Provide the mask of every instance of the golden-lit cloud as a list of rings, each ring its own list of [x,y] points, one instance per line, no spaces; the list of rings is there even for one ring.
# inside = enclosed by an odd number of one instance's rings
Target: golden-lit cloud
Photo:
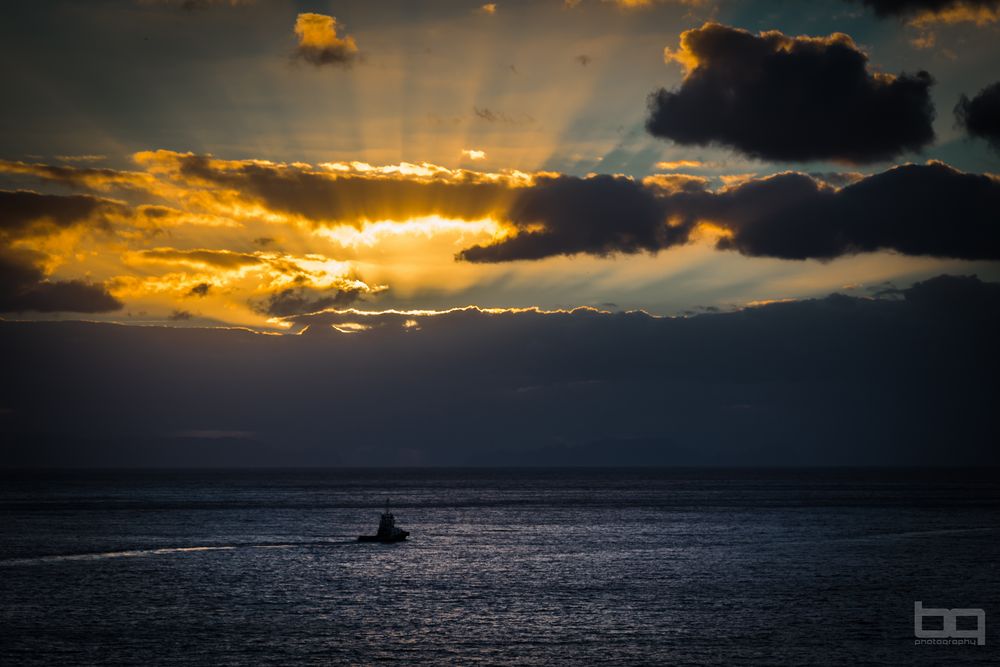
[[[345,66],[350,65],[360,52],[353,36],[347,35],[341,37],[337,35],[338,24],[335,17],[314,13],[300,13],[296,20],[294,31],[298,39],[298,45],[295,52],[296,57],[316,66],[331,64]]]
[[[434,215],[448,219],[477,220],[493,216],[508,205],[515,189],[531,185],[535,175],[514,171],[492,173],[448,168],[424,163],[375,166],[360,162],[324,163],[316,167],[300,163],[290,164],[253,160],[222,160],[211,157],[162,151],[136,153],[135,159],[151,173],[175,185],[187,188],[184,197],[192,205],[218,215],[241,218],[265,217],[277,222],[299,222],[316,225],[350,225],[360,228],[368,221],[403,220]]]
[[[281,318],[291,326],[306,327],[330,327],[344,333],[377,329],[398,329],[404,331],[418,330],[424,325],[435,319],[446,319],[458,315],[472,315],[499,318],[524,315],[561,315],[568,316],[607,315],[608,311],[593,307],[585,306],[566,309],[546,309],[535,306],[525,307],[509,307],[493,308],[471,305],[444,309],[403,309],[363,310],[356,308],[328,308],[321,311]],[[310,328],[310,333],[316,332]]]
[[[820,50],[832,46],[841,46],[853,51],[860,51],[852,38],[844,33],[836,32],[826,36],[788,36],[776,30],[762,31],[756,36],[745,30],[738,30],[716,23],[709,22],[699,28],[683,31],[680,36],[678,49],[672,49],[668,46],[664,48],[664,62],[681,64],[687,77],[700,66],[711,63],[721,42],[719,35],[725,37],[727,31],[740,35],[744,42],[756,38],[771,51],[789,53],[795,50]]]
[[[48,187],[81,191],[70,195],[8,192],[0,214],[0,269],[26,276],[1,308],[106,311],[121,307],[162,321],[182,312],[188,323],[224,322],[252,326],[283,326],[274,319],[354,304],[449,299],[511,274],[538,285],[569,269],[566,257],[658,254],[669,249],[672,261],[683,262],[685,245],[734,249],[748,256],[829,258],[888,247],[909,254],[976,257],[994,252],[988,240],[962,244],[914,234],[925,227],[833,215],[867,201],[871,194],[921,181],[917,191],[949,201],[966,189],[974,196],[992,196],[996,181],[933,163],[878,175],[786,173],[760,178],[751,173],[716,176],[670,172],[637,179],[621,175],[571,176],[552,172],[480,171],[423,163],[373,164],[361,161],[334,161],[317,164],[250,159],[235,160],[162,150],[136,153],[132,170],[2,162],[0,172],[16,180],[33,179]],[[803,209],[829,233],[811,246],[792,222]],[[983,234],[978,220],[962,220],[971,240]],[[691,160],[663,165],[679,168],[705,163]],[[74,290],[87,297],[74,302],[67,295]],[[538,260],[539,268],[527,270],[525,260]]]
[[[888,247],[864,266],[924,267],[909,252],[937,251],[933,240],[906,245],[914,226],[885,229],[885,241],[861,238],[860,225],[830,221],[817,201],[834,200],[852,182],[868,184],[870,175],[782,174],[778,185],[762,177],[790,163],[737,157],[724,146],[658,144],[642,133],[644,101],[654,85],[679,86],[681,67],[664,67],[658,53],[669,43],[678,63],[704,67],[711,58],[680,31],[696,27],[719,6],[718,17],[732,17],[725,4],[676,0],[553,0],[549,3],[472,2],[462,7],[400,14],[332,3],[229,11],[229,1],[189,3],[220,7],[191,16],[174,7],[137,8],[134,0],[127,18],[109,10],[85,15],[102,32],[133,28],[113,64],[121,71],[97,90],[26,56],[11,111],[25,115],[0,162],[1,187],[55,197],[91,197],[100,201],[94,211],[63,225],[56,211],[73,200],[59,200],[0,244],[0,253],[32,278],[18,283],[18,308],[26,305],[39,285],[79,282],[98,288],[83,313],[120,304],[125,308],[97,319],[190,317],[183,322],[264,326],[275,314],[362,303],[358,307],[540,304],[550,307],[617,302],[623,310],[640,305],[668,313],[696,282],[743,286],[762,274],[850,273],[847,259],[822,264],[774,259],[789,254],[834,256]],[[886,42],[882,33],[845,36],[803,38],[756,30],[782,25],[829,32],[827,23],[793,23],[752,13],[739,19],[754,40],[779,42],[767,55],[787,56],[800,47],[838,47],[852,57],[872,52],[868,71],[876,82],[892,78],[917,28]],[[766,225],[786,223],[800,202],[824,234],[842,229],[850,244],[803,248],[795,226],[780,235]],[[931,68],[942,46],[959,47],[977,31],[936,28],[938,43],[925,59]],[[178,30],[198,36],[199,48],[167,53]],[[724,106],[693,105],[695,121],[707,123]],[[834,172],[850,167],[815,160],[802,169]],[[71,300],[35,302],[53,314]],[[962,57],[970,63],[982,55],[970,40]],[[964,151],[950,152],[957,164],[971,168]],[[771,89],[799,93],[808,86],[783,86]],[[946,140],[957,134],[938,122]],[[795,107],[775,98],[778,110]],[[969,254],[965,245],[946,251]]]
[[[602,0],[603,2],[612,3],[624,9],[641,9],[650,7],[659,4],[670,4],[694,6],[700,6],[705,4],[707,0]]]
[[[107,168],[75,167],[62,165],[50,165],[18,161],[0,160],[0,174],[20,175],[29,176],[74,187],[79,187],[104,192],[114,189],[132,188],[154,192],[160,184],[154,175],[144,172],[123,171]]]
[[[55,156],[57,160],[64,162],[71,162],[69,163],[80,162],[86,163],[95,162],[99,162],[105,160],[107,156],[96,154],[85,154],[81,155],[59,155]]]
[[[656,169],[660,170],[671,171],[686,168],[700,168],[706,166],[702,161],[696,160],[677,160],[673,161],[662,161],[658,162],[654,165]]]
[[[317,254],[298,256],[274,252],[241,253],[225,250],[199,249],[182,249],[163,247],[127,253],[124,259],[129,266],[143,267],[152,264],[168,267],[170,272],[153,275],[122,275],[110,281],[111,292],[120,298],[141,299],[161,295],[177,300],[197,298],[202,308],[221,305],[231,309],[234,305],[250,314],[254,313],[265,317],[286,316],[314,311],[323,308],[350,304],[386,290],[388,286],[369,283],[360,278],[348,262],[342,262]]]
[[[936,24],[972,23],[978,26],[984,26],[996,22],[1000,17],[1000,0],[861,0],[872,9],[879,18],[894,17],[904,21],[911,26],[923,29]]]
[[[910,39],[910,44],[915,48],[919,50],[926,50],[934,47],[936,43],[936,36],[934,32],[930,31],[925,31]]]
[[[89,194],[53,195],[22,191],[0,193],[0,283],[0,311],[99,312],[119,310],[125,300],[145,312],[147,308],[160,311],[162,319],[186,312],[185,318],[262,324],[265,318],[351,303],[382,292],[387,286],[363,281],[351,262],[340,261],[319,253],[292,254],[275,250],[239,250],[234,248],[273,245],[273,238],[258,234],[261,222],[230,220],[228,225],[182,226],[185,218],[219,219],[212,214],[156,204],[132,204]],[[81,188],[102,189],[121,182],[131,195],[142,194],[131,187],[135,181],[113,173],[67,172],[32,168],[30,172]],[[178,304],[195,296],[199,300],[197,313]],[[191,247],[161,245],[167,239],[199,244]],[[220,247],[206,247],[203,242],[217,237]],[[170,192],[184,191],[187,186],[175,184]],[[181,201],[199,201],[196,197],[182,196]],[[149,192],[162,192],[161,187],[151,187]],[[15,165],[18,175],[25,170]]]
[[[1000,7],[994,6],[977,6],[960,3],[935,11],[926,11],[919,13],[909,20],[910,25],[920,28],[924,28],[937,24],[973,23],[978,26],[983,26],[1000,21]]]
[[[654,174],[644,178],[642,182],[645,187],[657,189],[663,193],[671,193],[685,191],[699,191],[708,188],[709,179],[703,176],[684,174]]]
[[[94,202],[108,233],[106,242],[85,241],[78,232],[33,243],[51,273],[55,268],[70,276],[85,271],[107,282],[115,298],[127,301],[134,311],[159,313],[161,320],[175,310],[190,312],[194,321],[207,319],[253,325],[264,325],[264,317],[379,296],[391,284],[408,294],[433,281],[444,281],[449,290],[474,283],[475,269],[454,263],[453,254],[470,244],[500,241],[510,230],[497,219],[517,190],[529,187],[537,175],[514,171],[487,172],[448,168],[428,163],[376,165],[358,161],[286,164],[263,160],[226,160],[160,150],[135,154],[136,171],[7,162],[0,165],[7,174],[85,191],[121,193],[135,203],[87,195],[54,199],[59,204]],[[376,276],[374,282],[360,278],[359,271]],[[197,296],[196,309],[183,304]]]
[[[756,172],[745,172],[747,173],[731,174],[724,174],[719,176],[719,178],[725,187],[734,187],[748,182],[754,179]]]
[[[107,292],[106,286],[86,276],[65,280],[52,277],[55,270],[72,258],[82,239],[96,235],[107,236],[112,230],[112,219],[127,214],[128,208],[121,202],[88,195],[61,196],[20,190],[16,191],[0,191],[0,312],[105,312],[119,310],[123,304]]]

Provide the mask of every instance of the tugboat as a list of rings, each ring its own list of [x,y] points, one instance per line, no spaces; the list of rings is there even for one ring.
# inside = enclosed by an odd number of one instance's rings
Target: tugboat
[[[375,535],[362,535],[357,538],[357,542],[370,542],[391,543],[405,541],[410,532],[396,528],[394,516],[389,509],[389,501],[387,497],[385,512],[381,516],[378,530]]]

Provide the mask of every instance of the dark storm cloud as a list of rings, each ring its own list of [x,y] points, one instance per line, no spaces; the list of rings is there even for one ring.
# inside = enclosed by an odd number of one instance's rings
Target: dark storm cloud
[[[328,330],[328,335],[262,335],[240,330],[143,327],[65,322],[0,322],[0,349],[19,351],[5,359],[0,405],[9,410],[0,422],[0,465],[200,465],[210,458],[218,465],[393,465],[405,460],[429,464],[501,463],[567,465],[588,461],[675,465],[862,465],[995,464],[1000,462],[997,376],[1000,371],[1000,286],[956,275],[927,280],[884,300],[841,295],[675,319],[628,313],[458,310],[436,315],[423,313],[339,314],[344,334],[330,327],[330,313],[296,319]],[[255,438],[219,456],[212,447],[178,449],[175,433],[218,429],[252,432]],[[634,458],[615,459],[627,442],[648,442]]]
[[[986,140],[995,150],[1000,151],[1000,82],[996,82],[980,91],[977,95],[970,100],[967,96],[962,95],[958,104],[955,108],[956,117],[960,125],[964,127],[969,136]]]
[[[800,173],[784,173],[717,191],[693,188],[664,192],[653,180],[644,185],[618,177],[540,179],[538,185],[518,193],[508,216],[523,232],[490,245],[467,248],[458,257],[472,262],[497,262],[578,253],[595,254],[654,252],[685,242],[699,221],[708,220],[730,234],[717,242],[720,249],[734,249],[746,255],[796,259],[830,259],[844,255],[885,250],[913,255],[969,259],[1000,259],[1000,182],[995,177],[961,172],[941,163],[906,165],[854,181],[838,189],[819,179]]]
[[[459,259],[475,262],[497,262],[582,253],[605,255],[618,252],[627,253],[652,252],[686,240],[691,226],[669,227],[665,224],[666,200],[657,196],[653,190],[625,177],[602,175],[583,179],[567,176],[537,178],[534,186],[518,191],[504,218],[522,230],[518,235],[490,245],[467,248],[459,253]],[[537,224],[544,227],[539,231],[532,230]]]
[[[910,305],[930,311],[945,314],[953,311],[957,313],[977,313],[976,317],[995,320],[996,314],[982,309],[991,305],[1000,305],[1000,283],[983,282],[975,276],[957,276],[943,275],[929,280],[917,283],[910,287],[898,290]]]
[[[296,286],[279,291],[262,300],[253,300],[250,305],[253,309],[263,314],[276,317],[287,317],[319,311],[329,308],[345,307],[358,301],[369,291],[364,289],[351,287],[327,289],[322,290],[303,286]]]
[[[651,134],[685,145],[716,144],[731,147],[757,159],[789,161],[837,160],[860,164],[887,160],[907,151],[917,151],[932,142],[934,110],[929,91],[933,79],[925,72],[894,76],[872,73],[868,68],[868,57],[848,36],[838,33],[822,38],[789,37],[775,31],[756,34],[709,22],[701,28],[682,32],[680,50],[667,54],[689,70],[679,88],[670,91],[663,89],[650,94],[647,128]]]
[[[60,281],[47,280],[39,266],[46,257],[40,253],[24,250],[14,250],[0,246],[0,312],[69,312],[90,313],[116,311],[122,308],[123,304],[108,293],[103,285],[78,280]]]
[[[30,191],[20,190],[16,191],[0,191],[0,236],[15,237],[25,235],[46,234],[77,225],[89,223],[105,229],[109,227],[108,222],[98,214],[128,211],[126,207],[113,201],[87,195],[77,195],[65,196],[42,194]]]
[[[812,258],[829,259],[844,255],[885,250],[911,255],[971,259],[1000,260],[1000,181],[989,176],[963,173],[938,162],[925,165],[904,165],[864,179],[835,191],[801,174],[786,174],[748,183],[715,197],[710,204],[734,235],[721,241],[718,247],[735,249],[746,255],[801,259]]]
[[[1000,10],[1000,0],[859,0],[866,6],[872,8],[878,17],[900,17],[909,18],[924,15],[936,16],[945,14],[949,12],[967,12],[974,15],[978,11],[995,11]],[[854,3],[858,0],[849,0]]]
[[[43,280],[24,285],[4,285],[0,294],[0,312],[58,312],[97,313],[117,311],[123,307],[122,303],[108,292],[105,286],[80,280],[56,281]]]

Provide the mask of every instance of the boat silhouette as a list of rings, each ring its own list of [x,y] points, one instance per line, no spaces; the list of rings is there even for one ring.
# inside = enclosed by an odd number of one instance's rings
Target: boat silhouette
[[[387,497],[386,502],[385,512],[381,514],[378,530],[375,535],[360,535],[357,539],[358,542],[368,542],[391,543],[405,541],[410,533],[395,526],[395,516],[390,512],[389,501]]]

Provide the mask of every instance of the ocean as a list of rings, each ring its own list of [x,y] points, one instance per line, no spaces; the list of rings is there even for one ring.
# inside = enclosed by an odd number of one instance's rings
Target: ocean
[[[996,470],[788,469],[413,469],[14,472],[0,473],[0,665],[234,665],[439,664],[554,665],[998,664],[1000,650],[1000,477]],[[982,608],[986,616],[985,645],[915,644],[914,604],[927,608]],[[358,534],[374,532],[387,496],[399,526],[412,532],[408,542],[389,545],[356,543]]]

